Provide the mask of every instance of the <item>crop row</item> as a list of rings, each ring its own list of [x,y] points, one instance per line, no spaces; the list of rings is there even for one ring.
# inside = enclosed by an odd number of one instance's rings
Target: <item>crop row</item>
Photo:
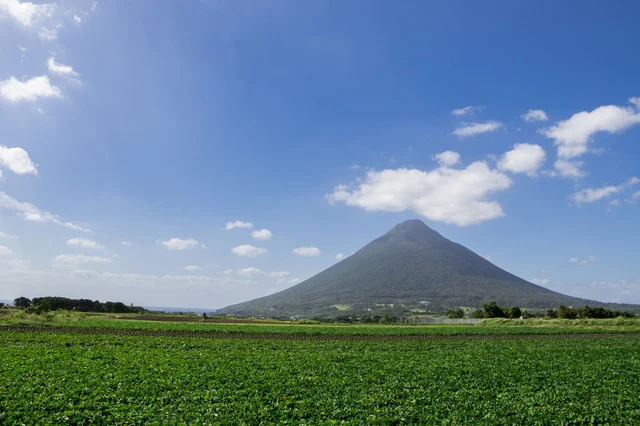
[[[0,340],[0,424],[413,424],[640,424],[640,403],[636,392],[640,387],[640,346],[636,338],[434,341],[326,341],[206,339],[114,335],[33,333],[4,331]]]
[[[464,340],[485,340],[560,339],[619,337],[636,339],[640,338],[640,333],[627,333],[617,334],[605,333],[597,334],[589,333],[551,334],[418,334],[411,335],[393,334],[328,334],[276,333],[226,332],[228,333],[201,331],[174,330],[130,329],[104,328],[89,328],[73,326],[6,325],[4,325],[0,327],[0,333],[7,332],[81,334],[170,337],[185,337],[219,339],[258,339],[287,340],[351,341],[441,341]]]

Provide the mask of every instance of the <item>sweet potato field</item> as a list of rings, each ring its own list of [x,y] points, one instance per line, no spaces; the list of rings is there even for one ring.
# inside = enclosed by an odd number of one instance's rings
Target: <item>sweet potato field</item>
[[[148,335],[79,334],[68,330],[52,333],[44,331],[14,331],[0,330],[0,424],[386,424],[640,424],[640,339],[633,336],[556,336],[552,338],[435,340],[431,341],[333,340],[238,339]]]

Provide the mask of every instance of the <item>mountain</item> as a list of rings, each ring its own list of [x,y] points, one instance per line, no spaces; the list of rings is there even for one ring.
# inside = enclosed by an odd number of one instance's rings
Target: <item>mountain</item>
[[[262,315],[269,316],[283,316],[322,317],[342,315],[364,315],[382,312],[437,311],[460,306],[480,308],[483,303],[494,301],[505,307],[518,306],[526,308],[550,308],[562,305],[578,307],[586,305],[607,307],[611,309],[639,311],[640,305],[625,305],[607,304],[564,295],[526,281],[500,268],[463,246],[445,238],[419,220],[409,220],[398,225],[354,254],[303,282],[283,291],[268,296],[226,307],[218,312],[246,316]]]

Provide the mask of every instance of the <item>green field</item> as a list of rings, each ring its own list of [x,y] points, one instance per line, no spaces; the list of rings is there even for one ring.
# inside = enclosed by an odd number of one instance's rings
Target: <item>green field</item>
[[[640,424],[640,341],[633,326],[619,326],[620,335],[546,334],[549,330],[567,331],[571,327],[550,323],[545,326],[513,326],[496,323],[485,326],[449,326],[433,327],[236,325],[141,322],[125,320],[81,319],[71,325],[93,326],[91,334],[80,334],[59,324],[37,331],[11,331],[0,325],[0,424],[437,424]],[[210,330],[267,330],[258,338],[242,339],[136,335],[104,335],[112,330],[147,332],[161,330],[190,332],[195,328],[202,337]],[[368,341],[285,340],[283,330],[312,338],[332,335],[315,333],[321,330],[347,337],[366,332],[382,338]],[[421,335],[458,336],[460,340],[384,341],[385,334],[412,328]],[[596,333],[599,327],[615,328],[611,325],[574,325],[574,329]],[[529,338],[534,329],[541,333]]]

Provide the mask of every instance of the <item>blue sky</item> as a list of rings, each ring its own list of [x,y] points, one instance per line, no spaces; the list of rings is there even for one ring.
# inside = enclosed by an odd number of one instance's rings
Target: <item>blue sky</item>
[[[636,2],[582,2],[579,9],[572,2],[440,2],[239,1],[145,2],[63,0],[47,2],[0,1],[0,298],[49,295],[119,300],[136,304],[215,308],[281,290],[323,270],[405,219],[420,218],[433,228],[515,274],[559,292],[607,301],[640,303],[639,237],[640,233],[640,57],[632,50],[640,41],[635,22],[640,10]],[[250,227],[226,228],[237,220]]]

